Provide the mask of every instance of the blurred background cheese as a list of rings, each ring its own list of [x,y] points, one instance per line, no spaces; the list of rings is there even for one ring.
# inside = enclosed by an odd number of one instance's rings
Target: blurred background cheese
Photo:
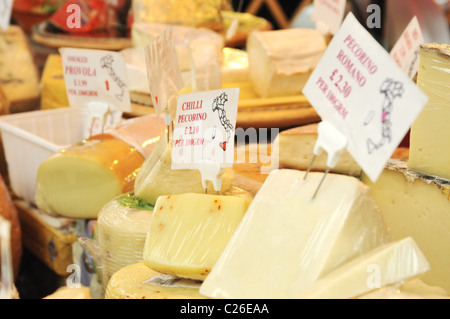
[[[96,218],[102,207],[116,196],[133,190],[135,177],[144,160],[143,156],[133,147],[119,139],[106,137],[102,140],[90,140],[83,144],[74,146],[56,153],[48,158],[40,165],[37,173],[36,204],[41,210],[49,214],[73,218]]]
[[[47,58],[43,71],[40,83],[41,89],[41,110],[67,107],[70,105],[69,103],[65,85],[63,68],[61,56],[58,54],[50,54]]]
[[[249,65],[249,76],[254,90],[260,97],[281,96],[286,96],[300,94],[312,71],[319,61],[326,47],[325,39],[319,31],[312,29],[293,28],[291,29],[264,31],[255,31],[250,34],[247,40],[246,48],[248,53]]]
[[[113,274],[120,269],[126,266],[140,262],[142,262],[145,241],[153,211],[153,206],[147,204],[143,201],[131,194],[123,194],[105,205],[98,214],[97,223],[97,235],[98,245],[101,251],[101,265],[97,265],[100,271],[102,282],[104,289]]]
[[[171,169],[172,161],[172,144],[167,141],[167,136],[165,135],[160,138],[150,155],[145,161],[137,174],[134,189],[136,196],[142,198],[155,205],[158,196],[178,194],[189,192],[192,193],[205,193],[202,182],[200,171],[195,169]],[[222,177],[222,192],[230,189],[233,179],[234,173],[231,168],[225,168]],[[208,181],[208,192],[215,193],[212,183]]]
[[[18,26],[11,25],[8,30],[4,30],[0,31],[0,84],[11,105],[10,106],[11,113],[27,111],[38,109],[40,93],[38,72],[34,62],[27,38],[23,30]]]
[[[309,288],[298,296],[299,298],[316,299],[341,299],[354,298],[379,288],[406,280],[427,272],[430,268],[429,264],[415,242],[410,236],[404,239],[381,246],[339,267],[318,280],[313,286]]]
[[[318,123],[312,124],[301,126],[286,130],[277,135],[274,144],[278,146],[278,150],[279,164],[281,168],[293,168],[307,171],[314,154],[313,153],[318,134]],[[361,168],[355,161],[351,155],[344,149],[335,167],[330,170],[333,172],[355,176],[359,176],[361,172]],[[325,152],[318,156],[317,156],[311,169],[314,171],[325,171],[326,169],[327,154]]]
[[[425,175],[407,168],[407,160],[390,160],[376,183],[372,183],[368,177],[363,173],[361,177],[362,181],[370,187],[371,194],[376,201],[390,230],[393,239],[398,240],[410,236],[415,240],[430,264],[431,269],[422,278],[425,283],[443,288],[450,293],[450,251],[449,247],[450,239],[450,181]]]
[[[357,179],[349,176],[333,174],[328,175],[314,200],[311,199],[324,173],[311,172],[305,182],[303,179],[305,172],[285,169],[272,171],[250,205],[243,219],[223,252],[199,290],[203,295],[213,298],[292,298],[313,283],[320,277],[346,262],[388,242],[390,238],[383,219],[375,202],[369,194],[369,189]]]
[[[148,267],[143,263],[137,263],[126,267],[125,267],[115,273],[110,280],[107,286],[105,294],[105,299],[205,299],[205,297],[199,294],[198,289],[194,283],[190,285],[176,285],[176,280],[173,280],[175,285],[169,286],[158,285],[154,283],[152,285],[152,279],[154,279],[161,275]]]
[[[156,271],[178,277],[200,280],[204,279],[209,273],[222,252],[246,211],[249,203],[242,197],[187,193],[159,197],[156,203],[144,248],[144,264]]]
[[[408,167],[414,170],[448,179],[450,179],[450,130],[448,126],[448,122],[450,118],[450,44],[445,44],[429,43],[421,46],[420,53],[420,59],[417,80],[418,87],[427,95],[429,99],[427,104],[411,127],[410,140],[410,155]]]

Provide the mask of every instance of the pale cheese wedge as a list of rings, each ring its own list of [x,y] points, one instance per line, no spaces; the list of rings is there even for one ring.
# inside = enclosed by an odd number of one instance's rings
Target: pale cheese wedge
[[[273,143],[278,146],[278,154],[279,164],[281,168],[293,168],[303,170],[307,170],[312,160],[314,147],[318,136],[318,123],[311,124],[297,127],[280,132]],[[344,150],[340,156],[336,166],[331,169],[332,172],[355,176],[359,176],[361,172],[361,168],[347,151]],[[327,155],[325,151],[322,154],[316,157],[311,168],[314,171],[325,171],[327,167]]]
[[[114,274],[108,284],[105,293],[105,299],[205,299],[205,297],[199,294],[199,283],[193,281],[189,282],[185,280],[181,282],[175,278],[172,278],[171,282],[162,282],[160,274],[151,269],[142,262],[127,266],[121,269]]]
[[[135,177],[145,159],[135,148],[118,139],[105,137],[103,141],[93,140],[81,145],[72,147],[56,153],[48,158],[39,166],[37,174],[36,199],[37,206],[45,213],[72,218],[97,218],[99,212],[104,205],[117,196],[133,189]]]
[[[376,201],[391,231],[393,240],[399,240],[405,237],[413,237],[430,264],[431,268],[422,278],[425,283],[435,286],[440,286],[450,293],[450,230],[450,181],[430,176],[408,169],[408,162],[404,160],[390,160],[375,184],[363,173],[361,177],[362,181],[369,186],[373,197]]]
[[[253,31],[248,37],[246,46],[248,54],[249,70],[249,76],[253,89],[260,97],[283,96],[297,95],[301,93],[304,86],[313,70],[321,58],[326,48],[326,44],[324,36],[317,30],[311,29],[293,28],[289,29],[264,31]]]
[[[219,257],[248,208],[248,201],[243,197],[187,193],[183,194],[164,196],[158,198],[150,224],[144,250],[144,263],[155,271],[179,277],[200,280],[204,280]]]
[[[303,180],[305,172],[294,170],[275,170],[270,174],[252,202],[242,220],[222,254],[200,288],[200,293],[211,298],[293,298],[312,284],[320,277],[348,261],[388,242],[390,238],[383,219],[367,187],[354,177],[332,174],[327,176],[316,197],[311,199],[324,174],[312,172]]]
[[[317,299],[343,299],[354,298],[372,291],[376,289],[408,279],[427,272],[430,268],[429,264],[415,242],[411,237],[407,237],[399,241],[386,244],[375,249],[339,267],[318,280],[314,285],[299,295],[298,298]]]
[[[200,171],[195,169],[172,169],[172,143],[167,141],[167,136],[162,136],[150,155],[145,161],[137,175],[134,187],[135,195],[153,204],[155,204],[159,196],[187,193],[205,193],[202,182]],[[230,189],[234,175],[232,168],[226,168],[222,176],[222,192]],[[207,184],[208,193],[216,193],[212,183],[208,181]]]
[[[420,59],[417,80],[417,85],[429,98],[428,103],[411,126],[410,143],[410,155],[408,167],[414,170],[448,179],[450,179],[450,130],[448,126],[448,121],[450,118],[450,44],[441,44],[432,43],[422,45],[420,51]]]

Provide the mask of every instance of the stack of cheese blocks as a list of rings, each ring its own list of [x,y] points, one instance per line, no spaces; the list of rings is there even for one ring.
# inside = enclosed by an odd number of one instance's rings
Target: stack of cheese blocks
[[[413,237],[429,262],[431,270],[422,277],[425,283],[442,287],[450,294],[450,142],[450,130],[447,123],[450,118],[450,45],[446,45],[433,43],[421,45],[420,61],[417,80],[418,87],[429,97],[428,103],[411,127],[410,148],[410,155],[409,160],[399,160],[389,162],[376,183],[372,183],[367,176],[362,175],[362,181],[370,186],[372,195],[377,202],[391,230],[393,239],[400,239],[409,236]]]

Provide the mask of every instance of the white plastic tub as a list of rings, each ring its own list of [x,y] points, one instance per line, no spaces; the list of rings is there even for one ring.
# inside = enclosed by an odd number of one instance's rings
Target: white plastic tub
[[[41,163],[51,155],[86,138],[88,115],[87,109],[82,108],[70,107],[52,110],[44,110],[21,113],[3,116],[0,117],[0,128],[12,191],[18,196],[31,203],[35,203],[35,191],[37,171]]]

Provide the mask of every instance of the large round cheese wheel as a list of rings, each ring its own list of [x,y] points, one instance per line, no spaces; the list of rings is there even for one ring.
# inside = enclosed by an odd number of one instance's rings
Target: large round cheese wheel
[[[154,271],[142,263],[137,263],[123,268],[114,274],[111,278],[107,286],[105,294],[105,299],[207,299],[199,293],[199,282],[193,282],[191,286],[185,284],[175,283],[171,286],[164,286],[152,283],[152,279],[156,279],[160,274]]]
[[[11,223],[11,250],[13,266],[13,271],[16,278],[19,271],[20,262],[22,254],[22,246],[21,231],[18,214],[17,210],[14,204],[9,191],[5,184],[3,177],[0,174],[0,215]],[[0,258],[1,261],[1,255]]]

